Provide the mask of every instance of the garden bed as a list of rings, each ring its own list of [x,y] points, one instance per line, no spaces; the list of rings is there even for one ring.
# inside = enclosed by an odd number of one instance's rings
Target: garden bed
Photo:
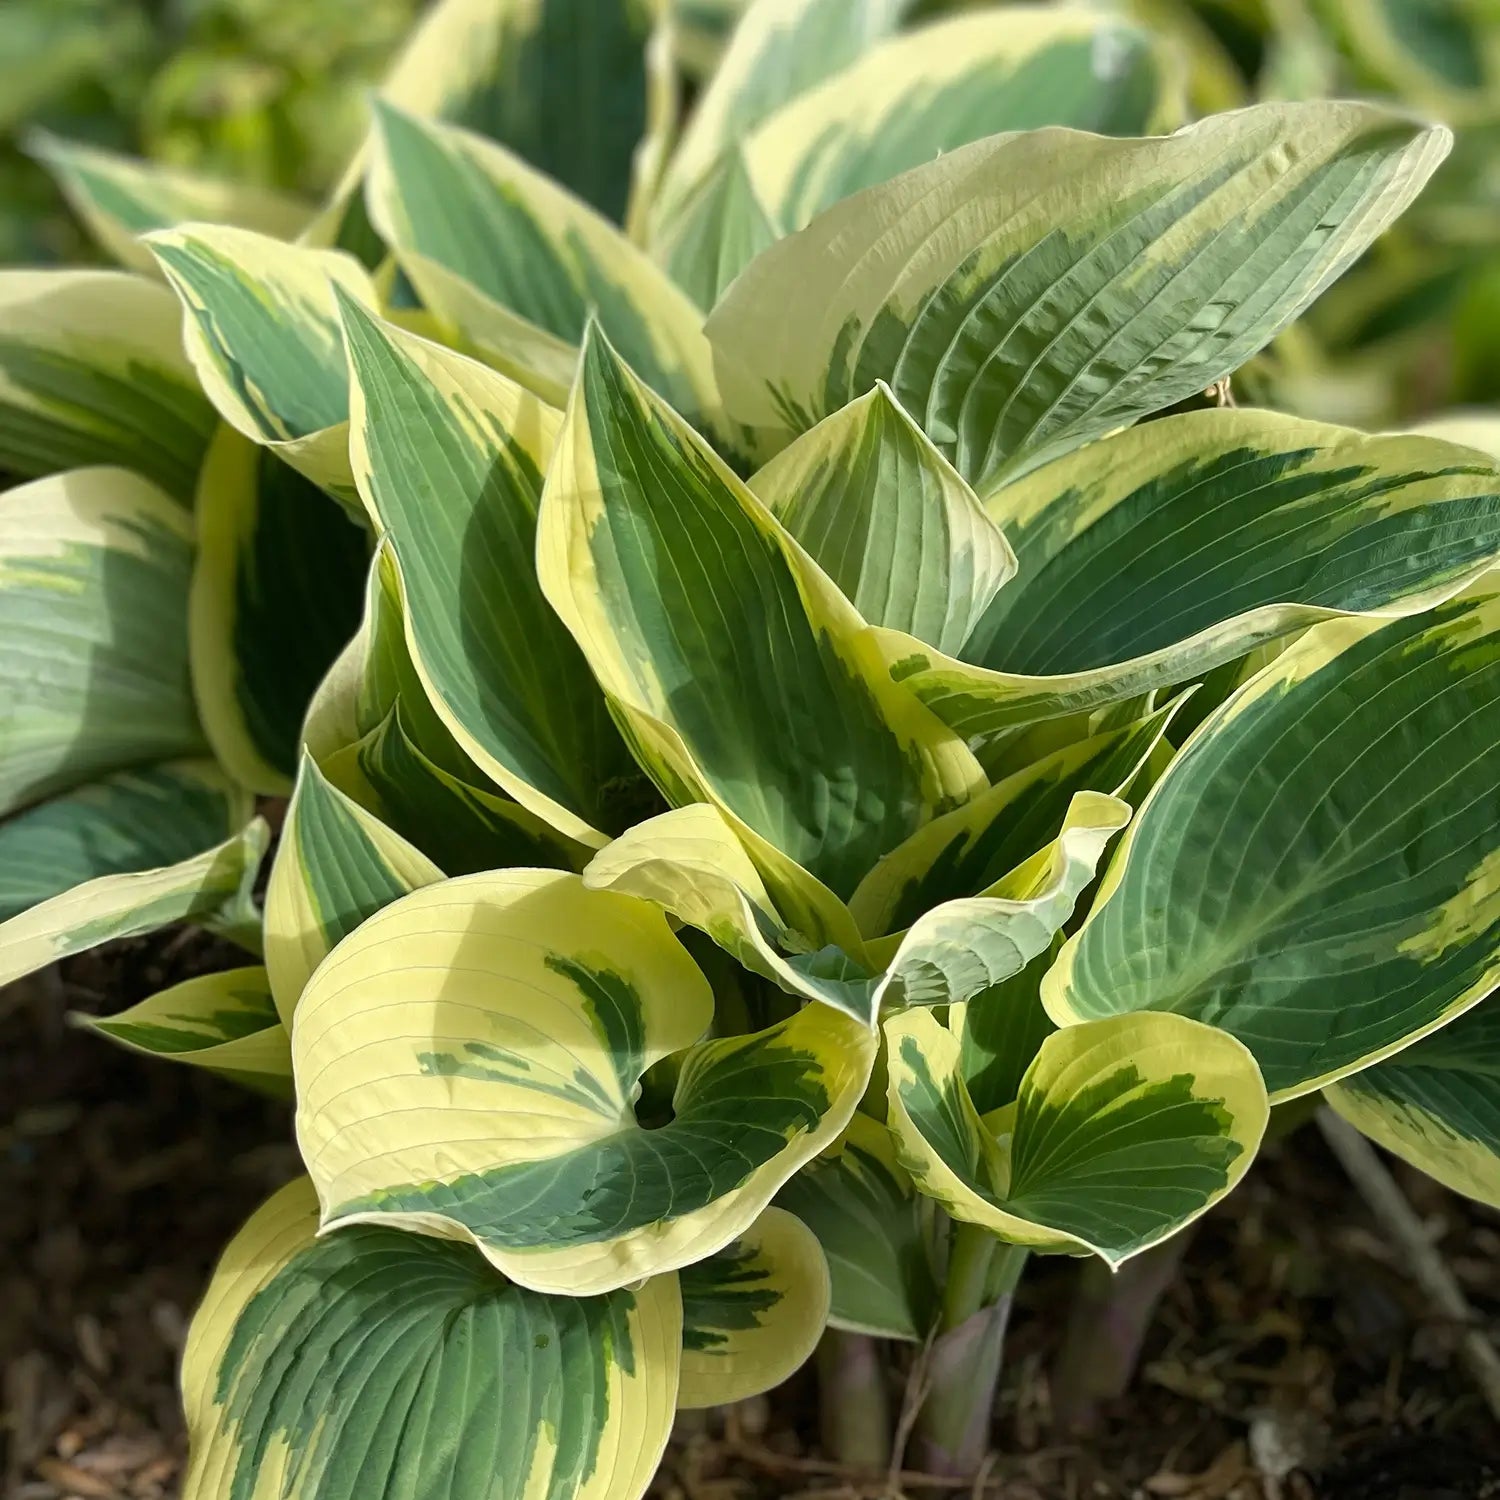
[[[1406,1277],[1314,1129],[1266,1152],[1244,1185],[1202,1222],[1153,1328],[1134,1393],[1108,1411],[1098,1435],[1073,1441],[1053,1430],[1046,1377],[1075,1290],[1077,1265],[1047,1260],[1024,1283],[996,1427],[997,1457],[980,1485],[946,1491],[1022,1500],[1080,1500],[1162,1496],[1183,1499],[1476,1500],[1500,1493],[1500,1437],[1455,1355],[1457,1331],[1434,1317]],[[180,934],[84,957],[0,993],[0,1362],[5,1422],[0,1427],[0,1492],[9,1500],[163,1500],[176,1495],[183,1445],[173,1368],[195,1299],[224,1241],[267,1192],[297,1170],[288,1110],[209,1076],[131,1056],[65,1025],[68,1009],[114,1010],[212,962],[201,940]],[[938,1492],[911,1475],[896,1482],[840,1471],[818,1455],[815,1382],[808,1370],[768,1397],[682,1426],[653,1494],[673,1500],[827,1500]],[[1397,1173],[1478,1311],[1500,1331],[1500,1218],[1399,1167]]]

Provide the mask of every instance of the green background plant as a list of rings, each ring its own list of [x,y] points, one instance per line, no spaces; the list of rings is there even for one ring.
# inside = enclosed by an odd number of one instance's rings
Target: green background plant
[[[316,195],[328,188],[363,129],[363,91],[378,77],[419,10],[417,0],[90,0],[9,0],[0,13],[0,261],[11,264],[74,260],[91,253],[44,173],[25,152],[26,130],[40,126],[70,138],[237,180]]]

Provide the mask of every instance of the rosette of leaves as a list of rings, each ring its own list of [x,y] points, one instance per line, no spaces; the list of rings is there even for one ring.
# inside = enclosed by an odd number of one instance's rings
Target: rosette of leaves
[[[989,131],[1052,123],[1134,132],[1178,122],[1172,71],[1161,47],[1137,29],[1091,15],[1007,9],[897,36],[901,8],[882,0],[756,6],[669,157],[677,107],[665,15],[647,0],[606,8],[605,23],[571,1],[446,0],[432,10],[390,73],[375,129],[324,206],[39,135],[34,147],[117,270],[0,271],[0,473],[33,483],[3,497],[6,611],[21,622],[8,640],[0,737],[0,983],[96,942],[191,918],[228,933],[261,956],[252,891],[266,838],[251,799],[290,793],[310,694],[359,621],[375,536],[349,467],[348,383],[333,284],[366,305],[507,370],[561,406],[587,309],[594,308],[630,360],[699,421],[720,409],[699,307],[665,270],[704,300],[773,232],[762,197],[790,227],[835,198]],[[253,1021],[238,1006],[224,1006],[174,1055],[215,1060]]]
[[[1180,1230],[1231,1189],[1253,1160],[1271,1104],[1324,1089],[1369,1131],[1471,1192],[1495,1180],[1483,1076],[1459,1110],[1429,1076],[1478,1055],[1496,958],[1496,596],[1483,579],[1500,549],[1500,472],[1477,450],[1430,436],[1376,437],[1259,410],[1163,412],[1222,380],[1291,322],[1405,208],[1447,149],[1446,132],[1364,104],[1266,105],[1143,138],[1164,107],[1150,44],[1089,12],[995,12],[891,37],[877,8],[757,3],[741,22],[674,155],[639,149],[629,236],[588,200],[595,157],[637,137],[619,127],[522,140],[513,91],[568,13],[449,4],[427,23],[446,62],[495,69],[489,137],[430,114],[484,96],[473,79],[387,101],[344,191],[298,244],[237,225],[157,227],[144,242],[171,289],[120,276],[114,284],[182,305],[179,383],[221,423],[192,464],[194,506],[139,480],[185,536],[189,707],[230,783],[290,797],[264,901],[262,966],[206,978],[103,1025],[176,1056],[258,1039],[228,1070],[291,1081],[306,1177],[266,1204],[229,1248],[193,1326],[183,1373],[192,1438],[188,1498],[640,1496],[679,1406],[737,1400],[801,1363],[824,1324],[943,1346],[922,1433],[924,1462],[961,1470],[983,1451],[994,1370],[973,1346],[1032,1251],[1125,1261]],[[0,828],[77,845],[103,781]],[[846,51],[786,98],[785,48],[812,16]],[[4,410],[40,415],[53,445],[89,430],[25,386]],[[1088,109],[1088,131],[1017,116],[1015,102]],[[252,983],[260,1024],[202,1040]],[[40,541],[13,574],[61,594]],[[653,49],[640,30],[630,44],[646,122]],[[89,886],[18,917],[94,909]],[[1101,67],[1119,95],[1101,119]]]

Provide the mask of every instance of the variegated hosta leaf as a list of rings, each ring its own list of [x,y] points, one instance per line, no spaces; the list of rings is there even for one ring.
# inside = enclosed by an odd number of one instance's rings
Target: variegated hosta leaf
[[[874,1020],[873,984],[860,936],[842,902],[806,872],[784,861],[778,872],[793,879],[779,881],[776,899],[746,845],[720,809],[707,804],[694,804],[651,818],[625,831],[594,856],[583,873],[586,887],[628,895],[653,903],[677,920],[702,930],[746,968],[772,981],[788,993],[825,1002],[871,1026]]]
[[[550,871],[504,871],[449,881],[415,892],[365,922],[320,967],[301,998],[293,1044],[299,1096],[298,1139],[322,1200],[324,1228],[370,1221],[474,1242],[498,1269],[535,1290],[589,1296],[700,1260],[744,1233],[784,1181],[842,1129],[869,1079],[876,1038],[850,1018],[815,1004],[761,1033],[698,1043],[713,1015],[713,993],[658,911],[637,900],[585,888],[578,876]],[[657,1061],[684,1050],[670,1121],[644,1129],[633,1110],[642,1077]]]
[[[798,925],[784,915],[752,858],[722,814],[706,804],[682,808],[636,826],[595,856],[585,872],[586,885],[641,897],[708,934],[747,968],[772,980],[787,992],[823,1002],[870,1026],[883,1004],[957,1004],[1014,973],[1046,947],[1071,914],[1079,893],[1090,883],[1106,843],[1128,820],[1129,808],[1114,797],[1082,791],[1063,815],[1054,841],[969,899],[947,901],[920,916],[907,931],[870,946],[862,942],[846,909],[812,878],[804,878]]]
[[[379,715],[365,715],[362,701],[369,697],[369,683],[379,651],[375,634],[379,618],[384,612],[380,574],[394,567],[384,543],[378,543],[369,565],[361,623],[322,677],[311,696],[300,732],[302,747],[320,764],[351,746],[378,725]],[[399,608],[392,616],[399,637],[400,619]],[[399,607],[399,585],[393,578],[392,589]],[[389,713],[392,704],[383,704],[383,711]]]
[[[722,1406],[757,1395],[785,1381],[810,1357],[827,1323],[830,1303],[829,1267],[815,1235],[791,1213],[770,1207],[741,1235],[711,1255],[678,1272],[683,1306],[683,1349],[678,1397],[678,1408]]]
[[[623,219],[638,148],[654,139],[669,124],[651,76],[650,50],[665,8],[651,0],[629,0],[601,7],[588,0],[438,0],[413,36],[381,89],[386,99],[411,113],[450,121],[497,141],[616,221]]]
[[[1456,1191],[1500,1209],[1500,1003],[1491,997],[1434,1033],[1384,1061],[1332,1084],[1325,1092],[1330,1104],[1348,1121],[1380,1144]]]
[[[1180,1016],[1145,1013],[1067,1028],[1046,1039],[1022,1081],[1014,1110],[982,1121],[963,1083],[959,1040],[928,1011],[916,1010],[887,1019],[890,1120],[902,1159],[920,1187],[959,1219],[981,1225],[1007,1241],[1053,1252],[1091,1251],[1113,1266],[1177,1232],[1234,1187],[1255,1157],[1269,1113],[1265,1089],[1250,1053],[1229,1034]]]
[[[51,173],[67,200],[99,245],[122,266],[151,275],[160,274],[155,260],[138,236],[192,220],[231,225],[283,239],[295,237],[312,218],[313,208],[277,192],[250,184],[230,183],[155,162],[121,155],[37,130],[26,139],[27,148]]]
[[[100,876],[125,874],[179,861],[211,847],[243,827],[253,814],[253,800],[209,761],[185,761],[122,771],[35,805],[0,822],[0,924],[53,897]]]
[[[795,1213],[816,1235],[826,1256],[831,1280],[830,1322],[836,1327],[886,1338],[920,1342],[937,1321],[940,1299],[924,1221],[926,1200],[917,1194],[908,1173],[900,1166],[888,1127],[865,1114],[855,1113],[840,1141],[803,1168],[778,1194],[777,1203]]]
[[[38,271],[0,270],[0,469],[25,477],[96,464],[118,464],[141,473],[184,503],[190,502],[202,457],[216,421],[181,347],[178,313],[170,293],[143,278],[112,271]]]
[[[311,695],[358,625],[370,550],[366,534],[310,482],[275,455],[223,425],[207,454],[197,489],[198,545],[191,592],[189,647],[196,700],[207,737],[218,759],[245,785],[262,794],[281,795],[290,790],[297,762],[300,729]]]
[[[1020,568],[952,661],[894,637],[886,639],[894,673],[958,731],[973,736],[1104,704],[1197,676],[1288,633],[1342,613],[1398,614],[1421,609],[1458,591],[1500,552],[1500,471],[1474,451],[1429,437],[1369,435],[1272,413],[1207,411],[1169,418],[1094,444],[994,493],[986,508],[1015,548]]]
[[[788,230],[801,229],[834,203],[984,136],[1049,126],[1070,126],[1112,136],[1141,135],[1181,121],[1165,118],[1162,50],[1141,29],[1082,7],[1002,6],[950,18],[886,40],[765,121],[743,144],[751,181],[773,217]]]
[[[674,10],[673,58],[687,77],[700,84],[712,74],[724,55],[733,30],[748,11],[751,0],[683,0]]]
[[[366,580],[364,612],[359,627],[315,690],[302,727],[303,746],[320,764],[373,733],[398,706],[412,740],[427,756],[461,778],[483,779],[468,756],[460,749],[434,709],[408,652],[401,582],[388,539],[377,543]]]
[[[973,492],[880,381],[872,391],[828,417],[799,438],[750,479],[749,486],[871,624],[907,633],[948,653],[958,652],[1000,589],[1016,572],[1016,559],[1004,534],[981,508]]]
[[[741,269],[785,232],[758,197],[740,146],[754,128],[786,104],[852,62],[898,25],[905,0],[756,0],[734,28],[727,51],[692,110],[682,138],[672,155],[651,213],[649,241],[653,256],[702,308],[709,309]]]
[[[463,749],[512,796],[570,837],[597,846],[620,825],[605,799],[610,787],[635,769],[583,656],[534,583],[538,501],[561,419],[529,391],[475,362],[378,322],[345,302],[346,335],[353,378],[351,456],[360,493],[391,549],[403,589],[411,656],[438,712]]]
[[[1163,742],[1152,755],[1137,781],[1138,801],[1163,772],[1178,746],[1236,691],[1297,641],[1295,633],[1256,648],[1247,655],[1213,669],[1178,696],[1188,700],[1184,709],[1172,722],[1172,743]],[[1002,736],[990,743],[1003,755],[1007,746],[1023,747],[1029,735],[1023,731],[1015,736]],[[1126,699],[1098,710],[1094,714],[1111,715],[1128,709],[1138,699]],[[1041,721],[1040,728],[1066,725],[1070,719]],[[1159,695],[1147,694],[1152,700]]]
[[[743,267],[785,233],[756,193],[741,149],[732,147],[680,203],[651,242],[652,255],[678,285],[704,311],[710,310]]]
[[[1185,699],[1181,697],[1158,711],[1100,731],[1031,760],[1024,768],[1005,777],[966,804],[930,822],[879,861],[860,883],[850,901],[850,909],[862,933],[871,938],[908,929],[931,909],[954,898],[975,896],[991,888],[1059,836],[1077,794],[1093,791],[1113,798],[1125,795]]]
[[[1348,265],[1407,204],[1446,152],[1451,138],[1443,127],[1422,127],[1370,104],[1267,104],[1209,119],[1165,139],[1113,140],[1061,129],[1022,132],[966,146],[834,206],[802,232],[770,248],[741,276],[711,317],[708,329],[725,404],[762,458],[881,379],[982,496],[1005,478],[1202,390],[1260,349]]]
[[[1012,1104],[1018,1096],[1022,1079],[1047,1037],[1057,1029],[1040,1002],[1040,983],[1062,943],[1060,933],[1051,945],[1018,972],[971,996],[967,1003],[951,1008],[947,1024],[959,1039],[961,1073],[976,1111],[982,1116]]]
[[[35,907],[98,877],[123,875],[178,863],[218,844],[244,827],[253,814],[253,800],[209,761],[182,761],[123,771],[32,806],[0,822],[0,953],[4,947],[8,922]]]
[[[974,140],[998,132],[1066,124],[1114,135],[1141,133],[1164,124],[1162,61],[1145,33],[1087,10],[1007,7],[948,20],[881,42],[759,122],[734,149],[723,149],[714,165],[699,169],[695,189],[668,200],[672,211],[659,215],[653,245],[674,274],[695,284],[706,263],[689,259],[693,243],[714,245],[713,194],[706,189],[738,154],[743,156],[744,181],[725,202],[726,225],[744,222],[744,206],[754,203],[763,222],[778,233],[799,229],[837,201]],[[739,236],[718,237],[715,281],[722,290],[761,248]]]
[[[1237,692],[1193,735],[1153,788],[1116,854],[1086,923],[1043,982],[1043,1001],[1058,1024],[1147,1009],[1189,1015],[1235,1034],[1255,1053],[1274,1101],[1295,1097],[1398,1051],[1484,997],[1500,974],[1500,593],[1478,591],[1394,623],[1346,619],[1317,626]]]
[[[380,107],[369,189],[371,216],[428,307],[451,321],[500,368],[553,400],[566,388],[588,317],[595,315],[649,382],[679,409],[698,419],[717,410],[711,362],[698,311],[655,265],[612,225],[501,146],[457,128],[421,120],[385,104]]]
[[[1413,433],[1476,449],[1495,461],[1500,462],[1500,414],[1479,408],[1450,411],[1426,420],[1411,429]]]
[[[1045,950],[1072,915],[1077,899],[1092,881],[1107,843],[1129,822],[1131,807],[1113,796],[1088,791],[1076,793],[1054,842],[977,895],[945,902],[921,915],[904,934],[870,945],[872,955],[887,966],[872,999],[877,1007],[959,1004],[1018,972]]]
[[[0,815],[124,766],[195,753],[203,744],[191,694],[187,657],[188,592],[192,559],[192,522],[188,512],[154,484],[120,468],[90,468],[46,478],[0,493],[0,755]]]
[[[361,1500],[377,1492],[386,1500],[639,1500],[656,1468],[675,1408],[683,1313],[675,1276],[657,1277],[638,1288],[584,1300],[540,1296],[508,1282],[469,1247],[380,1227],[358,1227],[318,1239],[317,1201],[310,1182],[301,1178],[272,1197],[230,1242],[192,1323],[184,1356],[183,1383],[191,1450],[183,1500]]]
[[[329,783],[311,756],[304,753],[293,797],[288,807],[266,895],[265,958],[277,1009],[288,1029],[310,975],[338,942],[378,910],[412,890],[442,879],[444,874],[430,859]]]
[[[652,213],[653,246],[669,222],[681,219],[684,200],[699,194],[706,179],[717,173],[740,141],[782,106],[846,67],[898,26],[907,0],[757,0],[747,7],[730,34],[727,49],[696,102],[670,162]]]
[[[545,594],[583,649],[594,675],[637,736],[633,749],[671,802],[712,800],[842,897],[877,858],[931,816],[982,785],[982,774],[968,749],[891,682],[862,620],[768,510],[692,430],[641,383],[594,328],[586,341],[578,379],[547,479],[539,522],[537,568]]]
[[[434,859],[439,867],[456,875],[513,866],[578,869],[591,851],[563,836],[542,819],[517,803],[450,773],[423,753],[407,725],[400,699],[375,729],[321,765],[330,781],[372,811],[392,829]]]
[[[105,1017],[75,1013],[74,1021],[137,1052],[203,1067],[249,1087],[278,1096],[291,1096],[291,1043],[274,1005],[265,968],[247,967],[195,977],[162,991],[120,1013]]]
[[[129,870],[100,874],[36,904],[0,924],[0,986],[64,958],[109,941],[140,935],[180,921],[193,920],[253,950],[260,945],[259,919],[250,894],[269,841],[268,826],[258,817],[215,845],[204,847],[202,819],[173,831],[159,830],[156,848],[139,841]],[[44,834],[42,841],[56,849],[58,840],[32,824],[58,805],[49,804],[0,829],[0,847],[8,856],[11,830]],[[134,865],[134,859],[172,859],[181,848],[192,851],[154,868]],[[186,819],[192,814],[174,800],[168,819]],[[76,794],[68,803],[75,808],[83,794]]]
[[[511,865],[579,868],[589,852],[519,804],[495,792],[438,718],[407,651],[398,577],[388,543],[381,543],[371,564],[362,625],[316,690],[302,730],[306,747],[329,781],[434,860],[444,870],[459,874]]]
[[[290,245],[250,231],[209,224],[191,224],[150,234],[145,240],[183,305],[183,341],[205,391],[228,423],[251,440],[265,445],[317,484],[358,509],[348,468],[349,385],[334,288],[356,301],[373,306],[377,295],[367,273],[351,255]]]

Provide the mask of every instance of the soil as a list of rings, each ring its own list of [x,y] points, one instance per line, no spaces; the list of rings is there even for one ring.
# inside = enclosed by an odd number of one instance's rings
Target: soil
[[[1048,1376],[1077,1280],[1076,1263],[1045,1260],[1023,1282],[995,1430],[996,1451],[981,1481],[945,1493],[1013,1500],[1500,1500],[1500,1434],[1455,1355],[1458,1330],[1432,1315],[1313,1129],[1305,1129],[1266,1153],[1243,1186],[1202,1221],[1154,1324],[1136,1384],[1086,1440],[1058,1433],[1050,1422]],[[132,1055],[65,1024],[68,1010],[112,1011],[217,962],[211,944],[184,933],[82,957],[0,992],[0,1493],[8,1500],[169,1500],[177,1495],[184,1444],[174,1374],[188,1317],[222,1244],[268,1192],[298,1170],[287,1109],[193,1070]],[[921,1478],[860,1475],[828,1462],[817,1452],[815,1380],[806,1370],[768,1397],[682,1422],[653,1494],[663,1500],[879,1500],[944,1493]],[[1500,1335],[1500,1216],[1454,1197],[1419,1175],[1399,1168],[1400,1179],[1489,1331]]]

